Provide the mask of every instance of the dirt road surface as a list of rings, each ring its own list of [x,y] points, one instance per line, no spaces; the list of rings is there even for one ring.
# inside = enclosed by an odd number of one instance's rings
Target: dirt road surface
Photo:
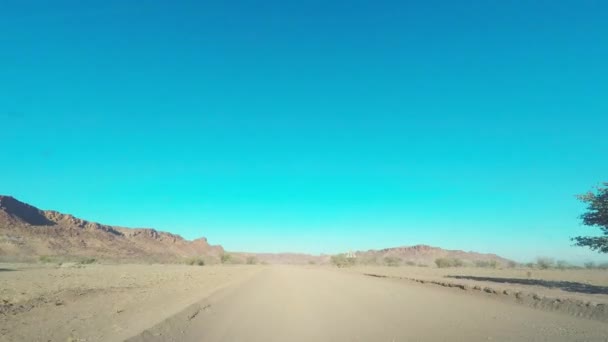
[[[177,315],[131,339],[130,341],[361,341],[608,341],[608,325],[602,322],[579,318],[559,313],[543,311],[454,290],[387,279],[378,278],[327,269],[279,266],[264,269],[247,281],[218,293],[194,305]]]

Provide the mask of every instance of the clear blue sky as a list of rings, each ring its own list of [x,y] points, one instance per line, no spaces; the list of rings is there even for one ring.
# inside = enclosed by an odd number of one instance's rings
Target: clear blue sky
[[[585,208],[573,197],[608,178],[608,2],[604,1],[339,1],[256,1],[178,2],[107,1],[3,1],[0,8],[0,191],[45,209],[54,209],[106,224],[155,227],[193,238],[204,236],[230,250],[324,252],[377,248],[424,243],[449,248],[493,252],[522,261],[543,255],[577,261],[608,258],[571,245],[570,236],[600,231],[582,226],[577,218]]]

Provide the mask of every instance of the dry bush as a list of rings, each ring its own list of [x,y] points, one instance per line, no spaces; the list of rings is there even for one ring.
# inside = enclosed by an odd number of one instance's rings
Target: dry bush
[[[229,263],[232,259],[232,255],[227,253],[224,253],[220,256],[220,260],[222,264],[224,264]]]
[[[584,265],[585,268],[590,269],[594,269],[596,266],[594,262],[585,262]]]
[[[484,260],[477,260],[473,262],[476,267],[487,268],[497,268],[498,264],[496,260],[492,260],[488,261]]]
[[[435,260],[435,264],[436,264],[438,268],[460,267],[464,266],[464,265],[463,261],[457,258],[439,258]]]
[[[601,263],[597,264],[594,262],[586,262],[584,265],[585,268],[590,269],[608,270],[608,262]]]
[[[401,262],[401,259],[397,257],[394,257],[388,256],[384,258],[384,264],[388,266],[395,267],[400,266]]]
[[[548,257],[538,257],[537,259],[537,263],[536,263],[540,269],[548,269],[553,267],[555,263],[553,259]]]
[[[48,256],[44,255],[39,257],[39,261],[42,263],[51,263],[55,262],[55,258]]]
[[[185,263],[188,265],[192,265],[203,266],[205,265],[205,261],[201,258],[198,258],[194,257],[192,258],[186,259]]]
[[[567,262],[563,260],[558,260],[556,263],[556,268],[561,269],[559,270],[564,270],[568,268],[572,268],[572,266]]]
[[[356,260],[354,259],[356,258],[350,258],[345,255],[347,254],[336,254],[338,255],[333,255],[330,260],[332,264],[340,268],[345,267],[349,267],[355,265]]]
[[[97,260],[97,259],[90,257],[86,257],[88,258],[83,258],[79,260],[78,261],[79,264],[92,264],[98,261]]]

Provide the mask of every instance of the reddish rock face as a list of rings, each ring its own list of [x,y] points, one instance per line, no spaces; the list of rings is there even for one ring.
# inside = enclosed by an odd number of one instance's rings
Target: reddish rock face
[[[0,236],[10,236],[0,246],[0,255],[19,255],[26,256],[55,255],[94,256],[102,258],[131,258],[161,262],[174,260],[192,256],[218,256],[225,250],[220,246],[210,246],[205,238],[189,241],[176,234],[167,233],[148,228],[139,228],[133,229],[106,225],[81,219],[71,215],[49,210],[42,210],[17,200],[9,196],[0,196]]]
[[[44,216],[44,212],[32,206],[21,202],[10,196],[0,196],[0,211],[2,211],[15,221],[31,225],[54,225],[55,223]]]

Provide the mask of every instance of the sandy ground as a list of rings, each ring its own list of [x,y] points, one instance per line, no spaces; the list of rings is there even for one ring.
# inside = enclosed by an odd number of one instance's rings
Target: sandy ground
[[[500,269],[467,267],[443,268],[408,266],[392,267],[384,266],[358,266],[345,269],[360,272],[374,272],[379,271],[384,274],[397,275],[408,275],[438,277],[445,277],[458,275],[464,276],[507,278],[535,279],[549,281],[574,282],[608,287],[608,270],[568,269],[563,270],[555,269],[548,269],[544,270],[525,268],[508,268]]]
[[[0,341],[120,341],[135,335],[147,328],[179,312],[189,305],[202,299],[222,288],[237,284],[259,271],[261,267],[249,266],[208,266],[164,265],[89,265],[79,268],[67,267],[31,266],[23,265],[0,265]]]
[[[0,265],[0,341],[195,341],[525,341],[608,341],[608,323],[597,320],[582,318],[563,313],[535,309],[519,304],[494,299],[487,295],[398,279],[396,275],[421,276],[445,278],[444,270],[380,267],[343,269],[315,266],[191,266],[169,265],[88,265],[82,268],[64,268],[16,265]],[[564,275],[560,278],[573,282],[583,281],[585,277],[596,287],[604,283],[603,273]],[[512,277],[517,270],[457,270],[469,275],[480,276],[479,272],[495,272],[488,275]],[[363,275],[370,271],[392,275],[396,278],[380,278]],[[546,273],[545,280],[560,279],[559,274]]]
[[[482,296],[474,296],[437,287],[372,277],[329,269],[294,267],[271,267],[257,274],[249,281],[236,288],[211,297],[134,338],[129,341],[362,341],[606,341],[608,337],[608,325],[602,322],[528,308],[520,305],[491,300]]]
[[[594,304],[603,304],[607,306],[604,312],[604,320],[608,322],[608,271],[604,270],[569,269],[565,270],[550,269],[546,270],[530,269],[526,268],[518,269],[448,268],[400,267],[361,266],[345,269],[344,271],[362,274],[371,274],[397,278],[423,280],[431,282],[462,284],[471,288],[475,287],[488,288],[501,293],[506,290],[512,293],[520,292],[544,297],[575,301],[585,305],[589,303]]]

